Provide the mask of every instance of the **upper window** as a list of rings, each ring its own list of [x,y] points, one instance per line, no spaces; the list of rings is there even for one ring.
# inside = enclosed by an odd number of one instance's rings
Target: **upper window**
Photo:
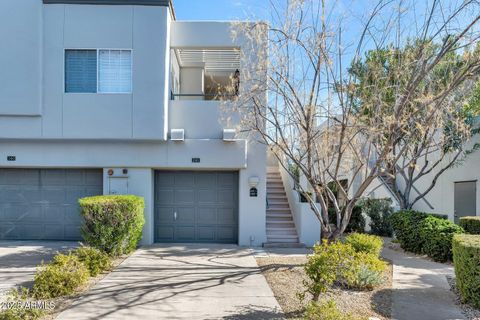
[[[65,50],[65,92],[72,92],[93,93],[97,92],[97,54],[96,50]]]
[[[130,93],[132,90],[132,55],[131,50],[65,50],[65,92],[90,93]]]

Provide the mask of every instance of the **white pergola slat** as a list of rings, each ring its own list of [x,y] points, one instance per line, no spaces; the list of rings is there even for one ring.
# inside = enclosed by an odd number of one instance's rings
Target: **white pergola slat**
[[[176,50],[180,66],[187,66],[201,63],[205,63],[205,71],[233,71],[240,68],[240,50],[232,48],[226,49],[187,49],[177,48]]]

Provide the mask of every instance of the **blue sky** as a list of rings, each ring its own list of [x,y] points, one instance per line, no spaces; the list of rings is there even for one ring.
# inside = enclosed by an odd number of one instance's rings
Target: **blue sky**
[[[173,0],[174,9],[178,20],[245,20],[248,18],[262,19],[267,16],[267,9],[269,1],[265,0]]]

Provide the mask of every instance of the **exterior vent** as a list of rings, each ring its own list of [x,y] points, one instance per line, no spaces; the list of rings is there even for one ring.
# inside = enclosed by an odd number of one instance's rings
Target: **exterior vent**
[[[223,132],[223,140],[226,141],[233,141],[235,140],[236,130],[234,129],[224,129]]]
[[[171,140],[174,141],[184,141],[184,129],[171,129]]]

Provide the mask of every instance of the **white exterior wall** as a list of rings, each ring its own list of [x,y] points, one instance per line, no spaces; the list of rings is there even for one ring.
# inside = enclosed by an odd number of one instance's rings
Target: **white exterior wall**
[[[222,140],[222,129],[234,127],[239,119],[234,115],[225,114],[218,102],[194,100],[170,101],[170,67],[177,69],[176,77],[181,77],[176,60],[170,62],[170,47],[242,47],[241,38],[235,42],[231,39],[229,22],[171,22],[169,8],[160,6],[43,4],[38,0],[15,0],[1,0],[0,5],[0,34],[13,45],[5,54],[17,57],[6,62],[0,58],[1,67],[10,68],[14,71],[0,73],[0,80],[3,86],[0,90],[0,168],[102,168],[104,172],[104,195],[117,190],[108,175],[108,169],[128,169],[126,192],[145,197],[145,223],[142,244],[151,244],[154,238],[154,170],[227,170],[239,172],[239,245],[258,246],[266,241],[265,219],[266,193],[266,148],[249,137],[240,137],[237,141],[227,142]],[[132,94],[64,93],[64,49],[132,49]],[[168,141],[168,131],[173,128],[184,128],[187,140],[181,142]],[[259,177],[258,197],[249,197],[249,177]],[[192,157],[201,158],[201,163],[192,163]],[[7,161],[7,156],[16,156],[16,161]],[[227,125],[223,120],[226,116],[231,120]]]

